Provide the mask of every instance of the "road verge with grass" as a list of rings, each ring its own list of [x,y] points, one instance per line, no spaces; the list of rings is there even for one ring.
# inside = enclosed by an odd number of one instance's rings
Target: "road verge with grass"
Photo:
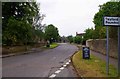
[[[82,56],[82,51],[79,51],[75,53],[72,57],[72,61],[74,66],[76,70],[79,75],[79,76],[86,77],[117,77],[117,70],[114,66],[110,65],[109,68],[109,75],[106,74],[106,62],[101,60],[101,59],[98,58],[91,54],[90,57],[90,59],[83,59]]]
[[[56,43],[52,43],[51,42],[50,47],[44,46],[46,48],[50,48],[51,49],[55,48],[60,44]]]

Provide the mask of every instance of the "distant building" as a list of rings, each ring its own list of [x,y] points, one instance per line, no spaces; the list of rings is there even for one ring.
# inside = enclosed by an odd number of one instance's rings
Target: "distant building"
[[[61,42],[64,43],[68,42],[68,39],[64,36],[61,37]]]
[[[82,38],[83,40],[84,38],[84,34],[86,33],[80,33],[76,32],[76,36],[81,36]],[[86,45],[86,41],[84,39],[82,42],[82,45]]]
[[[80,33],[76,32],[76,36],[82,36],[82,38],[85,33]]]

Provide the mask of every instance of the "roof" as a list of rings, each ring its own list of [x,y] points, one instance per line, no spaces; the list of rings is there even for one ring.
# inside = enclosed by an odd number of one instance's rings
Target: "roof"
[[[76,31],[76,36],[82,36],[86,33],[77,33]]]

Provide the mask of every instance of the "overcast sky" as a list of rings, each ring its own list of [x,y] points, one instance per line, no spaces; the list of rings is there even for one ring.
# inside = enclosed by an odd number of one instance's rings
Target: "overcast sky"
[[[48,24],[46,25],[52,24],[58,28],[59,32],[60,35],[62,36],[66,36],[71,35],[75,36],[76,32],[81,33],[83,33],[85,29],[93,27],[94,29],[93,17],[94,19],[95,12],[96,14],[99,10],[99,7],[98,6],[111,0],[38,0],[36,1],[40,3],[41,10],[39,11],[41,12],[46,15],[46,16],[43,21],[42,24]]]

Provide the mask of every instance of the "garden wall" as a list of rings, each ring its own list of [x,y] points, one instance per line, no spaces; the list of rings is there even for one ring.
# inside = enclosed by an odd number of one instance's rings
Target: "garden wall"
[[[90,39],[86,41],[86,46],[89,46],[91,50],[93,50],[103,54],[106,54],[106,39]],[[114,39],[109,39],[109,56],[116,58],[118,58],[118,45],[117,41],[113,40]]]

